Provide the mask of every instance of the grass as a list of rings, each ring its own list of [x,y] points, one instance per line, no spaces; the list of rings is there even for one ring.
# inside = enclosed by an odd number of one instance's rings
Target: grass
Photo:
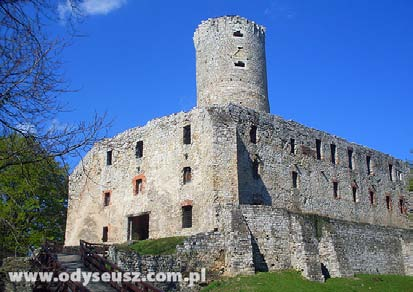
[[[202,292],[251,292],[255,291],[264,292],[283,291],[281,292],[296,291],[312,291],[316,292],[321,291],[341,291],[345,292],[352,291],[375,291],[392,292],[390,291],[404,292],[413,291],[413,277],[394,275],[358,275],[354,278],[339,278],[329,279],[324,283],[312,282],[305,279],[301,276],[299,272],[293,271],[261,273],[250,276],[241,276],[213,282],[202,290]]]
[[[168,238],[154,239],[150,239],[146,240],[138,241],[126,247],[127,249],[135,251],[143,255],[168,255],[176,253],[176,246],[183,243],[185,237],[166,237]]]

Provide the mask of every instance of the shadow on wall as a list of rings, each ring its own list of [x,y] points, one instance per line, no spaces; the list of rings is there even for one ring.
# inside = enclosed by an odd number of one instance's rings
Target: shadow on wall
[[[272,206],[272,199],[261,177],[263,167],[263,163],[258,154],[249,152],[244,142],[237,131],[237,161],[238,179],[239,201],[239,205],[265,205]]]
[[[263,163],[258,155],[259,154],[249,152],[244,142],[237,131],[237,161],[238,179],[239,201],[239,205],[263,205],[272,206],[272,199],[261,177],[261,173],[263,168]],[[251,237],[251,242],[255,272],[268,272],[269,269],[264,256],[261,251],[256,238],[246,223]]]

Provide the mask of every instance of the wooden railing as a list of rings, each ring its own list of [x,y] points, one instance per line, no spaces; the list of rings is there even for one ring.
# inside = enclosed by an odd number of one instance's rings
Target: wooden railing
[[[56,253],[56,246],[55,246],[47,242],[42,246],[40,253],[37,257],[37,260],[41,265],[42,272],[53,272],[53,277],[57,279],[62,272],[67,272],[65,268],[61,266],[57,259]],[[60,282],[43,283],[37,282],[36,285],[38,290],[40,286],[41,287],[48,291],[49,286],[53,286],[53,291],[61,291],[84,292],[90,292],[90,290],[85,287],[79,282],[74,282],[69,279],[69,280],[65,282],[59,281]]]
[[[116,265],[108,261],[106,258],[108,250],[108,246],[103,244],[97,244],[89,243],[85,241],[81,240],[80,243],[80,251],[83,262],[86,267],[92,270],[102,273],[109,273],[116,272],[125,273],[125,271],[120,268]],[[109,283],[112,287],[118,291],[123,292],[161,292],[163,291],[147,283],[143,282],[125,282],[121,281],[117,282],[111,280]]]

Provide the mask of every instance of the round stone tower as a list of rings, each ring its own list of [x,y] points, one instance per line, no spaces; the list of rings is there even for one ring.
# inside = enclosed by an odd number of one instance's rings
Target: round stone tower
[[[204,21],[199,25],[194,34],[194,41],[196,52],[197,106],[202,107],[212,105],[225,105],[231,103],[241,105],[262,112],[269,112],[269,106],[267,88],[267,82],[265,48],[265,28],[251,21],[239,16],[223,16],[225,17],[214,18]]]

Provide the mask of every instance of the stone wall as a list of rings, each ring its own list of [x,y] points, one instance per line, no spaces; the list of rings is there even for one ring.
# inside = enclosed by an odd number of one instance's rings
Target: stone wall
[[[181,272],[185,275],[192,271],[197,271],[204,266],[207,270],[207,282],[224,275],[251,274],[255,271],[278,271],[292,268],[301,271],[303,276],[309,279],[322,282],[327,277],[350,277],[360,273],[377,274],[392,274],[413,275],[413,230],[356,223],[333,219],[312,214],[301,214],[270,206],[243,205],[232,207],[228,229],[223,232],[212,232],[193,235],[184,240],[184,245],[178,246],[176,255],[156,256],[145,256],[112,247],[110,251],[110,259],[125,270],[142,272],[171,271]],[[186,289],[181,286],[173,284],[162,284],[159,288],[166,289]]]
[[[410,195],[407,191],[407,179],[408,169],[407,164],[388,155],[363,146],[351,143],[339,137],[292,122],[273,115],[260,113],[233,105],[226,107],[217,107],[209,109],[215,123],[236,127],[237,143],[238,204],[249,204],[270,205],[296,212],[311,213],[343,220],[397,227],[408,227],[408,222],[406,208],[400,208],[400,199],[407,207]],[[256,127],[256,143],[251,142],[251,127]],[[316,139],[321,141],[319,160],[317,156]],[[331,145],[335,145],[334,164],[331,155]],[[296,187],[293,184],[293,172],[297,175]],[[370,174],[367,168],[367,157],[370,157]],[[349,149],[352,154],[351,169],[349,165]],[[334,183],[337,183],[337,196],[334,195]],[[389,164],[393,170],[390,177]],[[254,166],[259,174],[254,175]],[[390,199],[387,207],[386,197]],[[295,140],[292,148],[291,139]]]
[[[304,212],[348,221],[398,227],[408,227],[407,213],[398,206],[401,199],[408,205],[410,195],[406,192],[408,168],[405,163],[390,156],[336,137],[269,114],[258,113],[241,107],[231,105],[227,107],[211,107],[178,114],[151,121],[145,127],[132,129],[96,145],[78,166],[70,177],[66,245],[77,245],[79,239],[95,242],[101,242],[103,226],[109,226],[109,242],[125,242],[128,238],[127,217],[149,213],[149,236],[153,238],[182,235],[188,235],[215,230],[224,231],[231,220],[232,208],[240,204],[256,204],[285,208],[293,212]],[[182,204],[191,204],[193,208],[193,228],[182,228]],[[185,125],[191,125],[191,144],[185,145],[182,141],[182,132]],[[192,169],[192,181],[186,184],[182,182],[183,168],[188,166]],[[143,179],[144,185],[140,194],[134,194],[134,180],[137,176]],[[144,154],[142,158],[135,158],[136,141],[144,141]],[[102,195],[106,190],[111,193],[111,204],[105,208]],[[112,149],[113,161],[111,166],[106,165],[106,152]],[[256,143],[251,142],[250,131],[252,126],[257,127]],[[330,144],[336,145],[335,165],[331,161]],[[321,140],[320,159],[316,156],[316,138]],[[349,168],[348,153],[349,148],[353,152],[352,169]],[[371,174],[367,172],[366,156],[371,156]],[[297,186],[292,185],[292,172],[297,174]],[[333,194],[333,183],[338,185],[337,196]],[[291,150],[291,136],[294,140],[294,151]],[[392,181],[389,172],[389,164],[392,164]],[[253,174],[255,165],[258,175]],[[390,200],[387,207],[386,196]]]
[[[187,277],[190,272],[201,272],[201,268],[206,268],[206,280],[209,282],[218,278],[223,275],[226,270],[226,242],[223,235],[218,232],[211,232],[207,233],[203,233],[188,237],[182,245],[178,245],[176,254],[170,255],[141,255],[135,252],[120,247],[114,246],[110,247],[108,259],[126,271],[139,272],[143,274],[150,272],[181,272],[183,277]],[[198,283],[192,288],[182,283],[153,283],[158,287],[166,291],[198,291],[202,285],[207,283]]]
[[[401,274],[412,275],[413,249],[413,231],[409,229],[392,228],[368,224],[353,223],[309,214],[302,214],[294,213],[268,206],[242,206],[241,210],[253,238],[257,245],[263,261],[269,270],[276,270],[290,268],[301,270],[304,276],[313,280],[322,280],[321,269],[321,263],[328,271],[331,277],[351,276],[362,273],[375,274]]]
[[[357,224],[325,219],[325,223],[324,230],[328,230],[335,246],[339,247],[341,250],[338,256],[341,261],[345,263],[352,270],[348,271],[344,271],[344,274],[351,273],[384,274],[405,274],[404,259],[402,248],[403,241],[402,234],[410,235],[411,231],[399,229],[381,227],[368,224]]]
[[[80,239],[93,242],[101,242],[103,226],[109,226],[108,242],[126,242],[128,232],[128,217],[149,213],[149,234],[150,238],[194,234],[213,230],[216,226],[213,172],[217,165],[212,158],[212,125],[206,110],[194,110],[187,113],[181,113],[150,121],[146,126],[129,130],[95,145],[70,176],[69,185],[69,202],[65,245],[78,245]],[[182,204],[192,205],[193,220],[191,228],[182,228]],[[183,144],[183,126],[191,126],[191,144]],[[192,178],[189,183],[183,184],[183,167],[191,167]],[[143,158],[136,157],[136,143],[143,140]],[[140,178],[144,181],[140,194],[135,193],[135,179]],[[104,206],[104,192],[110,192],[110,206]],[[112,164],[107,166],[106,159],[107,151],[112,151]]]

